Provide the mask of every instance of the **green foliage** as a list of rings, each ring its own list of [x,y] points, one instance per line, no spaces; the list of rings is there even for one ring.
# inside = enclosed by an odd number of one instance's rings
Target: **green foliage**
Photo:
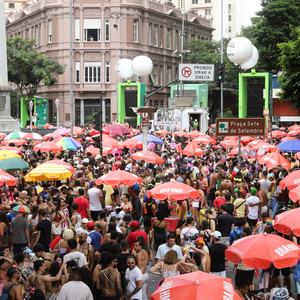
[[[297,34],[296,29],[300,22],[300,0],[262,0],[262,10],[257,13],[257,17],[252,19],[252,26],[244,28],[241,35],[250,39],[257,48],[259,53],[259,61],[255,68],[258,72],[268,72],[276,74],[281,70],[279,63],[280,49],[277,44],[297,40]]]
[[[279,77],[279,81],[281,84],[281,90],[282,90],[280,95],[283,100],[292,102],[294,107],[300,108],[300,35],[297,40],[286,43],[278,44],[281,51],[281,55],[279,58],[279,63],[282,69],[282,73]]]
[[[205,40],[205,41],[193,39],[185,44],[185,48],[191,51],[187,55],[185,61],[186,63],[201,64],[215,64],[221,62],[221,49],[220,42],[213,41],[209,41]],[[224,45],[223,49],[224,49],[223,57],[225,65],[225,80],[224,84],[229,87],[237,88],[238,84],[238,74],[239,70],[234,64],[230,62],[226,55],[226,51],[228,40],[224,40]],[[212,89],[212,82],[207,82],[210,86]]]
[[[90,124],[94,124],[95,123],[95,119],[93,115],[90,114],[85,117],[85,121],[86,121],[84,125],[86,127],[90,125]]]
[[[19,101],[18,96],[17,98],[17,93],[19,93],[15,90],[12,90],[10,93],[10,100],[11,112],[11,116],[16,119],[18,117],[18,113],[17,110],[18,106],[17,101]]]
[[[35,40],[25,40],[17,36],[16,38],[7,38],[7,48],[8,70],[8,80],[16,84],[17,85],[17,89],[23,99],[27,97],[30,101],[36,93],[38,88],[42,83],[47,86],[53,86],[56,82],[56,75],[64,74],[64,66],[61,65],[53,59],[50,59],[36,50],[35,44]],[[28,103],[24,102],[27,106],[28,109]]]

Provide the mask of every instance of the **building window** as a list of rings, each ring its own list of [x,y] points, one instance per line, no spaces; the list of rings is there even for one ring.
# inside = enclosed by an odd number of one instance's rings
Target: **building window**
[[[160,69],[160,85],[163,86],[163,67],[161,64]]]
[[[35,36],[36,46],[39,46],[39,27],[37,24],[35,27]]]
[[[205,3],[211,3],[211,0],[205,0]]]
[[[105,70],[106,80],[105,78],[107,84],[108,83],[110,82],[110,62],[106,62]]]
[[[179,34],[178,30],[175,31],[174,42],[174,50],[178,50],[178,38]]]
[[[101,82],[101,62],[85,62],[84,65],[85,75],[84,73],[85,79],[85,83],[97,83]]]
[[[228,4],[228,13],[231,13],[231,4]]]
[[[192,4],[198,4],[198,0],[192,0]]]
[[[48,43],[52,43],[52,20],[48,20]]]
[[[167,83],[170,83],[172,79],[172,68],[171,67],[167,67],[166,80]]]
[[[15,3],[9,3],[9,7],[10,9],[14,9],[15,7]]]
[[[205,9],[205,15],[211,15],[211,9]]]
[[[75,72],[75,77],[76,83],[80,83],[80,62],[75,62],[75,70],[76,74]]]
[[[228,15],[228,21],[231,21],[231,15]]]
[[[152,25],[150,24],[148,24],[148,45],[151,45],[152,35]]]
[[[134,42],[138,42],[138,20],[134,20],[133,27],[133,40]]]
[[[29,40],[30,38],[29,29],[30,28],[26,29],[26,40]]]
[[[100,41],[101,39],[101,20],[99,19],[84,19],[84,41]]]
[[[80,41],[80,19],[75,19],[75,41]]]
[[[228,26],[228,32],[231,33],[231,26]]]
[[[166,44],[167,49],[171,49],[171,29],[169,28],[167,28]]]
[[[163,39],[164,37],[163,26],[160,26],[160,48],[164,47],[163,46]]]
[[[110,19],[106,19],[105,22],[105,41],[109,41],[110,39]]]
[[[154,25],[153,28],[153,46],[157,46],[158,44],[157,45],[158,41],[158,25]]]

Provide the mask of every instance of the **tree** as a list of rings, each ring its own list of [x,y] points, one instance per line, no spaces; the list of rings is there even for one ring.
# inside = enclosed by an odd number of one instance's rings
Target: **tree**
[[[57,81],[55,76],[58,75],[63,74],[65,67],[61,65],[53,59],[49,59],[43,54],[37,52],[34,39],[29,40],[25,40],[18,36],[14,38],[7,38],[7,49],[8,71],[8,80],[16,84],[17,85],[17,89],[27,107],[29,110],[29,102],[34,96],[36,93],[38,88],[42,83],[47,86],[53,86]],[[24,101],[27,97],[28,101]]]
[[[257,17],[252,18],[252,26],[247,27],[242,30],[242,35],[250,39],[257,48],[259,53],[259,61],[255,68],[261,72],[268,72],[276,74],[281,70],[279,63],[280,49],[277,44],[296,40],[298,36],[296,32],[297,25],[299,27],[300,15],[300,0],[262,0],[262,10],[257,13]]]
[[[296,107],[300,109],[300,35],[297,40],[286,43],[279,44],[279,48],[281,51],[281,55],[279,58],[279,64],[282,69],[282,73],[279,77],[279,81],[281,84],[281,91],[280,95],[284,101],[290,101],[293,105],[294,109]]]

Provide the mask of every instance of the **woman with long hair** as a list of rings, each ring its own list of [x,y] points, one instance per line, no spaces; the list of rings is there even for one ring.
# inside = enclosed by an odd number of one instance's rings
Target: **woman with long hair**
[[[195,221],[193,222],[196,223],[196,227],[200,226],[200,210],[199,212],[200,206],[203,204],[201,203],[202,197],[202,193],[203,193],[197,180],[193,180],[192,185],[192,187],[199,191],[199,196],[195,198],[191,198],[190,200],[191,204],[191,214]]]
[[[166,234],[168,230],[167,226],[167,222],[164,219],[165,217],[163,212],[162,211],[158,211],[157,214],[157,218],[153,223],[153,228],[154,250],[156,254],[158,247],[166,242]]]
[[[37,199],[37,203],[36,203],[40,209],[46,209],[47,205],[46,201],[45,200],[43,195],[38,195]]]
[[[37,201],[38,197],[37,192],[35,187],[31,187],[33,188],[30,188],[28,195],[28,199],[33,201],[34,205]]]
[[[124,193],[122,198],[122,202],[121,207],[122,207],[124,212],[126,213],[128,213],[126,212],[131,213],[133,209],[132,205],[130,201],[130,197],[129,194],[125,193]]]
[[[144,228],[147,235],[150,231],[151,227],[151,220],[154,216],[155,218],[156,210],[156,205],[155,207],[154,201],[152,197],[148,198],[147,198],[145,203],[143,203],[143,212]]]
[[[51,217],[52,225],[52,231],[53,239],[57,237],[60,237],[62,232],[62,228],[61,224],[66,221],[66,217],[64,215],[60,210],[60,207],[59,202],[55,201],[54,200],[51,207],[52,211]]]
[[[104,236],[103,241],[102,243],[106,242],[110,240],[111,234],[112,232],[117,231],[116,228],[116,224],[115,222],[111,222],[111,220],[108,224],[108,228],[106,234]]]
[[[180,218],[178,222],[175,230],[175,236],[176,234],[175,240],[177,245],[180,246],[181,246],[181,240],[180,235],[182,230],[185,226],[186,222],[185,218]]]

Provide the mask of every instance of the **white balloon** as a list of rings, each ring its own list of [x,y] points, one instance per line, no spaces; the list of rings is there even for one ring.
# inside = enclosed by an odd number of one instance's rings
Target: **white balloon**
[[[117,61],[116,71],[119,77],[123,79],[127,79],[133,76],[133,71],[131,65],[132,65],[132,61],[129,59],[121,59]]]
[[[253,47],[253,51],[252,55],[250,59],[244,63],[240,65],[241,69],[245,70],[250,69],[256,65],[258,61],[259,57],[259,54],[257,49],[254,45]]]
[[[145,56],[138,56],[134,58],[132,62],[132,69],[135,74],[139,76],[144,76],[149,75],[152,71],[153,67],[153,63],[151,59],[149,57]]]
[[[236,37],[231,40],[228,44],[227,49],[227,55],[230,61],[231,61],[236,64],[240,65],[246,62],[251,58],[253,50],[253,46],[250,40],[244,37]]]

